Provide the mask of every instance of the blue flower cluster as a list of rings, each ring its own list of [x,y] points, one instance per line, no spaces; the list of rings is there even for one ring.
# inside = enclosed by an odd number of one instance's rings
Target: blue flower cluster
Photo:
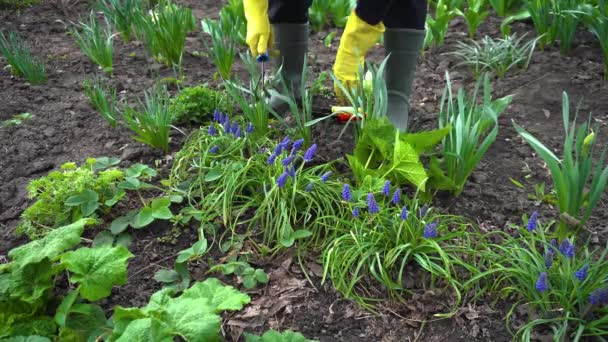
[[[295,164],[298,156],[297,152],[300,150],[304,143],[304,139],[299,139],[292,142],[290,137],[286,136],[276,145],[272,153],[267,160],[267,165],[274,165],[277,158],[281,156],[281,165],[285,171],[277,178],[276,184],[279,188],[283,188],[286,184],[289,177],[296,178],[296,168]],[[311,161],[313,159],[317,149],[317,145],[313,143],[304,153],[302,157],[304,164]],[[319,177],[321,182],[326,182],[331,176],[333,172],[328,172]],[[310,192],[313,190],[314,183],[310,183],[306,186],[305,191]]]
[[[208,129],[208,133],[211,137],[220,134],[217,127],[216,128],[215,123],[219,124],[225,134],[230,134],[237,138],[243,137],[243,132],[241,126],[235,121],[231,122],[228,114],[221,113],[216,109],[213,114],[213,121],[215,122],[210,125]],[[253,132],[254,128],[253,124],[250,121],[246,126],[245,130],[245,134],[249,135]],[[210,150],[210,153],[216,153],[220,150],[218,145],[214,145]]]

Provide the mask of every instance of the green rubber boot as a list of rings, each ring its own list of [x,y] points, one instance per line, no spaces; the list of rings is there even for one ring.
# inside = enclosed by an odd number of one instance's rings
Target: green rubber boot
[[[386,55],[390,55],[385,68],[385,76],[388,95],[388,108],[387,115],[390,121],[402,132],[406,132],[408,128],[408,124],[410,108],[410,98],[416,67],[417,59],[423,46],[425,34],[424,30],[406,29],[391,29],[387,28],[384,34],[384,42]]]
[[[281,66],[281,74],[285,82],[286,89],[281,89],[282,85],[278,83],[278,89],[271,90],[271,96],[269,100],[269,105],[276,111],[280,113],[283,112],[289,108],[286,102],[273,95],[278,91],[284,92],[290,92],[300,99],[300,85],[305,56],[308,50],[309,30],[309,26],[307,22],[306,24],[273,24],[274,34],[274,44],[280,55],[275,63],[275,71]]]

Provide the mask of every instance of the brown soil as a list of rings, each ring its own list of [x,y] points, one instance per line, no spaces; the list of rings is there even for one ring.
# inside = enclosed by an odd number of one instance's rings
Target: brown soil
[[[0,31],[17,30],[32,46],[33,53],[45,60],[49,76],[48,83],[31,87],[21,79],[12,77],[6,69],[0,69],[0,121],[22,112],[32,112],[33,118],[16,127],[0,129],[1,152],[0,161],[0,256],[25,240],[14,237],[13,230],[22,211],[28,204],[25,188],[28,182],[69,161],[81,162],[91,156],[119,156],[125,165],[136,162],[152,163],[159,159],[167,166],[171,160],[130,139],[129,131],[123,128],[112,129],[88,104],[81,86],[85,76],[98,72],[66,33],[66,25],[89,15],[90,3],[81,2],[66,9],[57,8],[48,1],[19,13],[0,11]],[[556,218],[555,210],[544,204],[536,208],[528,197],[536,183],[551,183],[546,168],[512,129],[511,119],[525,127],[557,151],[562,146],[561,91],[568,91],[572,104],[580,101],[581,115],[591,111],[601,126],[600,136],[608,134],[608,85],[603,80],[601,53],[598,43],[581,31],[571,56],[564,57],[553,47],[536,52],[528,71],[508,75],[493,82],[495,96],[515,95],[513,105],[501,116],[499,137],[477,169],[460,198],[438,195],[436,205],[447,212],[466,216],[488,229],[502,229],[509,223],[520,223],[522,214],[538,209],[545,220]],[[432,320],[437,307],[424,302],[424,292],[405,304],[385,306],[376,315],[360,310],[351,302],[343,299],[328,284],[320,285],[319,264],[309,260],[307,267],[316,288],[307,283],[298,264],[287,255],[279,259],[258,262],[272,276],[269,285],[252,292],[253,303],[242,312],[226,318],[226,340],[236,340],[242,330],[259,332],[269,328],[298,330],[309,337],[325,341],[507,341],[511,339],[503,321],[507,310],[503,306],[493,307],[483,302],[467,305],[452,319]],[[161,242],[157,238],[167,234],[167,227],[155,226],[149,229],[134,231],[134,242],[131,249],[136,256],[130,263],[128,284],[114,290],[113,295],[103,303],[104,307],[144,305],[152,293],[162,286],[152,278],[156,270],[172,266],[175,254],[195,241],[195,230],[186,229],[175,242]],[[419,64],[413,101],[417,127],[433,128],[444,82],[444,71],[449,70],[455,85],[471,85],[474,81],[467,70],[454,68],[455,60],[443,53],[450,51],[456,42],[466,38],[466,27],[462,21],[455,20],[444,44],[425,53]],[[174,76],[171,70],[152,61],[140,43],[125,43],[115,39],[115,74],[112,80],[124,97],[138,97],[158,78]],[[337,141],[342,126],[328,120],[314,128],[315,141],[320,147],[320,158],[326,160],[343,158],[353,147],[351,131]],[[205,51],[197,32],[189,37],[184,63],[185,84],[211,82],[215,69],[210,59],[192,55],[196,51]],[[330,70],[337,47],[337,41],[328,48],[322,44],[327,32],[312,35],[311,70],[315,75],[324,70]],[[605,196],[588,225],[588,232],[596,244],[604,244],[608,235],[608,208]],[[219,1],[179,1],[190,6],[198,18],[217,16]],[[499,19],[491,18],[480,29],[479,36],[488,35],[498,37]],[[204,279],[207,263],[191,266],[195,280]],[[331,100],[319,99],[315,106],[317,112],[328,112]],[[175,154],[183,140],[180,133],[174,132],[171,150]],[[532,30],[530,24],[518,23],[513,30],[520,32]],[[383,55],[379,47],[369,55],[378,61]],[[521,190],[511,182],[511,177],[527,187]],[[225,278],[229,282],[236,284],[235,278]]]

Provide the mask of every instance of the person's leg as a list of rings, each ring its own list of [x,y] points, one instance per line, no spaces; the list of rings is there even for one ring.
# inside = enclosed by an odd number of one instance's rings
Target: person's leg
[[[308,19],[308,10],[313,0],[269,0],[269,20],[273,26],[274,36],[274,45],[280,56],[275,62],[275,68],[281,67],[281,73],[288,89],[285,90],[299,94],[300,90],[298,88],[301,76],[305,55],[308,49],[309,32]],[[269,103],[271,107],[277,111],[283,111],[287,109],[287,104],[275,96],[271,96]]]
[[[386,81],[388,93],[388,116],[391,122],[402,131],[407,131],[410,109],[410,100],[417,61],[424,42],[425,33],[424,28],[427,10],[426,0],[404,0],[400,1],[394,1],[383,20],[386,30],[384,36],[385,54],[390,55],[386,67]]]

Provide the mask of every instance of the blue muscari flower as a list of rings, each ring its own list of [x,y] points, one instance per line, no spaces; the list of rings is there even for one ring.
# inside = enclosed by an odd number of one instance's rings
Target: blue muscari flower
[[[386,180],[383,187],[381,194],[386,197],[390,196],[390,180]]]
[[[246,132],[247,134],[251,134],[253,132],[254,128],[253,124],[250,122],[249,122],[246,127]]]
[[[437,224],[434,222],[424,226],[424,229],[423,236],[428,239],[437,237]]]
[[[295,157],[296,156],[291,156],[284,158],[282,161],[282,165],[285,167],[289,166],[294,161]]]
[[[400,202],[401,196],[401,189],[399,188],[397,188],[394,193],[392,198],[392,202],[395,206],[396,205]]]
[[[575,253],[575,249],[574,245],[570,243],[568,239],[564,239],[560,245],[559,247],[559,251],[564,255],[571,259],[573,258]]]
[[[542,272],[539,276],[536,282],[536,288],[540,293],[545,292],[548,288],[549,287],[547,279],[547,274],[546,272]]]
[[[403,220],[407,220],[408,216],[408,211],[406,206],[403,206],[400,214],[400,219]]]
[[[220,113],[217,108],[215,110],[214,108],[213,117],[213,121],[218,122],[220,117]]]
[[[280,144],[281,145],[283,149],[288,149],[289,145],[289,144],[291,140],[289,136],[285,136],[287,137],[284,137]]]
[[[276,160],[277,156],[276,154],[272,154],[272,156],[271,154],[267,161],[267,164],[270,165],[274,164],[275,160]]]
[[[236,122],[233,122],[231,128],[229,128],[230,132],[236,135],[236,131],[240,128],[238,122],[234,121]]]
[[[275,147],[274,154],[279,155],[281,154],[283,150],[283,147],[280,143]]]
[[[601,289],[595,290],[595,291],[591,293],[589,297],[589,301],[591,305],[608,305],[608,288],[603,288]]]
[[[535,231],[537,227],[538,213],[537,211],[534,211],[528,220],[527,228],[529,232]]]
[[[549,269],[551,268],[553,261],[553,254],[548,251],[547,252],[545,255],[544,260],[546,268]]]
[[[308,184],[305,189],[306,192],[311,192],[313,189],[313,184],[312,182]]]
[[[330,178],[333,173],[334,172],[329,171],[325,173],[320,177],[321,182],[325,182]]]
[[[211,136],[217,135],[215,134],[217,133],[215,128],[212,124],[210,127],[209,125],[208,134]]]
[[[379,212],[379,208],[374,196],[372,193],[368,193],[367,198],[368,211],[372,214],[377,213]]]
[[[588,271],[589,267],[588,265],[585,265],[575,272],[575,277],[581,282],[583,282],[587,276]]]
[[[225,132],[229,133],[230,129],[230,119],[228,115],[229,114],[225,114],[225,115],[222,122],[221,123],[224,128]]]
[[[358,207],[354,207],[353,211],[352,212],[353,217],[358,218],[359,216],[359,209]]]
[[[295,154],[302,146],[304,142],[304,139],[299,139],[295,141],[294,141],[292,145],[292,154]]]
[[[348,184],[344,184],[342,192],[342,199],[347,202],[351,201],[352,199],[351,191],[349,186]]]
[[[420,216],[421,218],[425,217],[428,210],[428,206],[425,204],[420,210]]]
[[[294,177],[295,177],[296,172],[295,171],[295,167],[291,166],[292,167],[287,167],[286,172],[287,172],[289,176]]]
[[[556,239],[551,239],[550,243],[551,247],[547,250],[547,253],[553,255],[554,253],[558,248],[557,242]]]
[[[236,138],[240,138],[242,133],[241,132],[241,128],[238,124],[235,131],[234,129],[233,132],[233,133]]]
[[[317,145],[315,144],[311,145],[306,151],[303,156],[305,162],[309,162],[313,159],[317,149]]]
[[[277,186],[280,188],[284,187],[286,183],[289,176],[286,172],[282,174],[277,178]]]
[[[219,146],[217,145],[213,146],[209,151],[209,152],[214,154],[218,152],[219,150]]]

